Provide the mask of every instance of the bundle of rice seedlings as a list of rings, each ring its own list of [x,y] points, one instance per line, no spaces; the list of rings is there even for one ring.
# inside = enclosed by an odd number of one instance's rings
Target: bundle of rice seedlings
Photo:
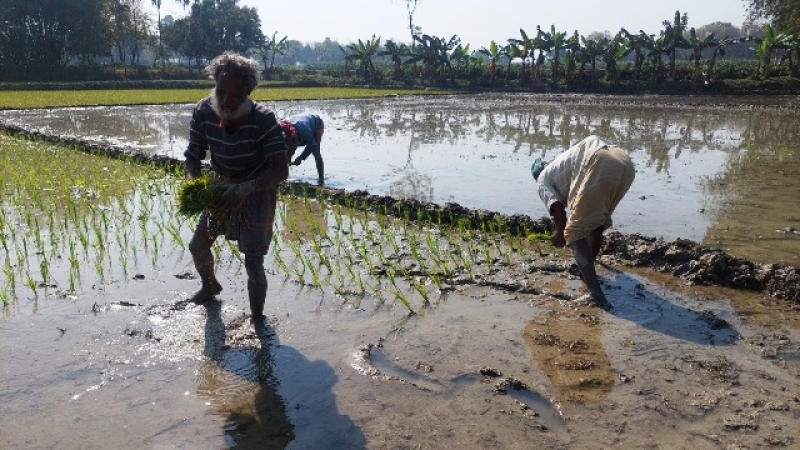
[[[178,206],[178,213],[188,217],[193,217],[198,215],[204,211],[213,207],[218,201],[224,191],[224,187],[217,176],[211,174],[205,173],[198,177],[182,182],[178,190],[177,196]]]

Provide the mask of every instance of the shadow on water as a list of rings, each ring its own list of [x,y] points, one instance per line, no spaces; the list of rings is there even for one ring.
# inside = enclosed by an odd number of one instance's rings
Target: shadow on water
[[[699,311],[677,304],[655,291],[653,285],[645,285],[639,280],[623,272],[615,272],[613,280],[605,280],[604,285],[608,299],[613,308],[609,314],[625,319],[649,329],[677,339],[698,344],[731,345],[740,337],[739,333],[726,321],[709,309]]]
[[[336,379],[332,368],[323,362],[312,363],[293,348],[281,344],[277,335],[269,323],[256,325],[257,344],[236,344],[240,340],[236,333],[227,333],[221,314],[221,303],[216,301],[202,303],[206,313],[204,358],[198,371],[198,393],[206,397],[216,413],[225,418],[223,429],[228,449],[263,449],[267,450],[312,448],[349,449],[366,448],[364,435],[349,418],[338,413],[331,389]],[[332,382],[316,384],[315,390],[304,393],[313,397],[306,405],[297,391],[297,380],[282,378],[279,373],[287,371],[278,368],[280,364],[291,365],[290,370],[309,380],[324,380]],[[288,401],[295,404],[287,407]]]

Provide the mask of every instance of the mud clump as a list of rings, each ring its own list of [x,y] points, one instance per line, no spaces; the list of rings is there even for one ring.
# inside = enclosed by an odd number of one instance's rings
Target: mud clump
[[[637,267],[647,267],[676,276],[696,285],[713,285],[761,292],[782,299],[800,303],[800,274],[797,267],[777,264],[759,264],[729,255],[719,250],[704,246],[689,240],[680,239],[670,242],[637,234],[626,235],[616,232],[608,233],[603,252],[619,264]]]

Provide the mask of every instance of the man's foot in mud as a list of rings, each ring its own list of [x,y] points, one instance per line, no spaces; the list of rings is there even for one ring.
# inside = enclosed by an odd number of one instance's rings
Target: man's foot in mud
[[[222,290],[222,286],[218,282],[210,286],[204,286],[196,293],[192,296],[191,301],[195,303],[202,303],[213,300]]]
[[[607,300],[604,296],[599,296],[589,293],[579,297],[571,302],[579,306],[583,306],[584,305],[597,307],[606,311],[612,311],[612,306]]]

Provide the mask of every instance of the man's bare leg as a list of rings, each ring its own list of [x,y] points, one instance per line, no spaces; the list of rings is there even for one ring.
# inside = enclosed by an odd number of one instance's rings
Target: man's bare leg
[[[584,282],[588,288],[594,300],[598,306],[605,308],[609,305],[602,290],[596,273],[592,249],[587,239],[583,238],[571,244],[570,247],[573,252]]]
[[[592,231],[589,235],[587,239],[590,247],[593,261],[596,261],[599,255],[602,248],[603,242],[603,235],[604,227],[600,226]]]
[[[258,255],[251,255],[245,254],[245,267],[248,278],[247,284],[248,290],[249,301],[251,312],[251,320],[255,323],[263,321],[265,317],[263,313],[268,286],[263,264],[264,260],[264,256]]]
[[[203,302],[212,299],[222,291],[222,287],[215,276],[213,255],[211,248],[215,238],[208,233],[208,230],[203,227],[198,227],[192,239],[189,244],[189,249],[192,256],[195,267],[201,279],[201,289],[191,299],[196,302]]]

